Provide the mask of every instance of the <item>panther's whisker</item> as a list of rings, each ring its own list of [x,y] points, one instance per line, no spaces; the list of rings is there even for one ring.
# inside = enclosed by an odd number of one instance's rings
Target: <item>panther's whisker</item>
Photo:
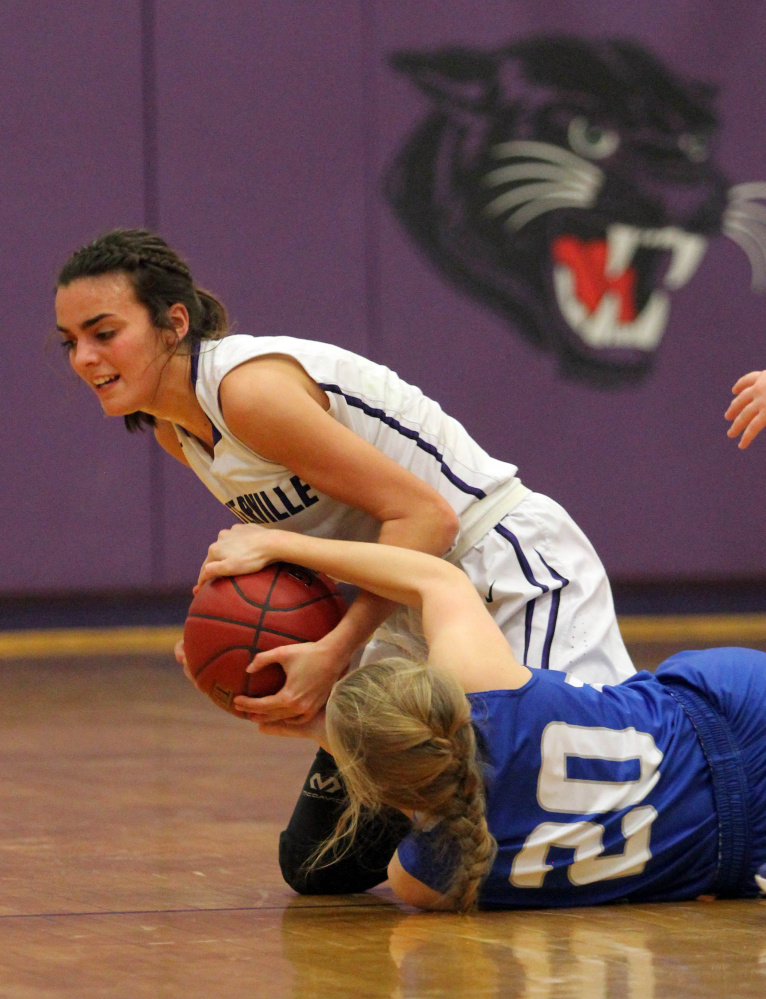
[[[537,201],[542,198],[550,198],[563,196],[569,199],[574,199],[574,204],[585,204],[592,193],[575,182],[567,184],[558,184],[547,182],[542,182],[518,186],[502,194],[489,203],[484,210],[486,215],[497,216],[525,202]]]
[[[531,141],[513,141],[493,145],[491,152],[495,159],[510,159],[520,157],[560,164],[597,179],[603,177],[603,172],[598,168],[581,157],[561,147],[547,143]]]
[[[558,208],[575,207],[589,207],[593,202],[593,198],[586,199],[561,196],[557,197],[554,196],[542,203],[542,199],[537,199],[514,212],[503,224],[517,231],[533,219],[545,213]]]
[[[722,231],[726,232],[730,230],[745,233],[752,239],[766,246],[766,226],[762,223],[748,217],[739,217],[731,215],[724,218],[722,226]]]
[[[749,182],[735,185],[728,189],[727,194],[730,200],[739,202],[762,198],[766,199],[766,183],[762,182]]]
[[[764,237],[754,235],[751,230],[736,223],[725,222],[722,228],[724,234],[742,248],[749,260],[751,267],[751,287],[753,291],[762,292],[766,289],[766,249],[764,245]]]
[[[486,186],[494,187],[504,183],[520,180],[543,179],[565,181],[572,173],[564,167],[552,164],[530,162],[502,167],[492,170],[481,179]]]
[[[724,221],[727,219],[734,219],[751,221],[753,224],[766,225],[766,206],[753,202],[741,202],[727,208],[724,214]]]

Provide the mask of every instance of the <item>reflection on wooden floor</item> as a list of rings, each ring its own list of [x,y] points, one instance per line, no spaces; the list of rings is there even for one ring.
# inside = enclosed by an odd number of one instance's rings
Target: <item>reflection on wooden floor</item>
[[[394,999],[458,996],[534,999],[703,999],[721,995],[761,999],[766,993],[766,901],[714,902],[525,913],[486,913],[471,917],[412,913],[394,904],[387,889],[341,898],[298,898],[281,881],[276,861],[277,840],[314,752],[306,742],[260,738],[255,728],[220,711],[190,687],[167,654],[41,658],[36,651],[31,658],[2,661],[0,774],[0,999],[103,999],[193,999],[390,997]],[[679,647],[671,644],[632,645],[637,666],[651,669]]]

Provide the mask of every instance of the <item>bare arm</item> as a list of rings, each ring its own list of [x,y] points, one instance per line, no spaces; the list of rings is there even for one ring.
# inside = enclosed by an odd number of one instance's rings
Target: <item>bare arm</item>
[[[451,507],[435,490],[329,415],[327,396],[294,360],[280,356],[271,356],[241,365],[226,376],[220,388],[221,407],[230,430],[249,448],[266,459],[289,468],[316,489],[348,505],[365,511],[381,524],[379,542],[442,555],[454,541],[460,522]],[[251,706],[271,720],[288,719],[301,722],[308,720],[323,704],[335,679],[344,671],[355,649],[369,640],[376,627],[391,613],[394,604],[380,595],[364,592],[359,594],[348,614],[331,634],[310,648],[294,646],[276,655],[262,653],[256,661],[261,666],[278,658],[286,668],[289,680],[282,692]]]
[[[445,900],[445,896],[421,882],[406,871],[399,860],[398,852],[395,852],[388,866],[388,878],[393,891],[405,903],[422,909],[433,910],[443,910],[453,907]]]
[[[429,659],[454,673],[466,692],[521,687],[532,674],[516,661],[502,633],[493,620],[469,579],[462,571],[441,559],[407,549],[376,544],[326,540],[252,526],[239,525],[221,533],[219,542],[210,549],[225,564],[227,547],[237,545],[236,536],[249,531],[249,561],[246,570],[255,571],[275,560],[293,561],[365,589],[380,596],[421,610],[425,637],[429,647]]]
[[[267,357],[239,366],[224,379],[220,392],[222,409],[229,428],[247,446],[265,459],[284,465],[320,491],[345,504],[365,511],[381,523],[380,541],[442,555],[451,547],[460,525],[449,503],[427,484],[329,415],[327,396],[295,361],[281,357]]]

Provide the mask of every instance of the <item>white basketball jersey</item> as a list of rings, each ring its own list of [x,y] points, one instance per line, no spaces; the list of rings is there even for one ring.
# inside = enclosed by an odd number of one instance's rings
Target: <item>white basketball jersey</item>
[[[198,400],[213,426],[215,446],[212,459],[196,439],[177,426],[176,432],[190,466],[210,490],[242,521],[280,527],[312,535],[344,539],[375,540],[381,525],[367,514],[318,492],[285,467],[260,457],[239,441],[226,426],[219,402],[219,387],[226,374],[243,363],[264,355],[286,355],[295,359],[328,395],[331,416],[436,489],[460,515],[472,504],[514,480],[516,467],[492,458],[474,442],[460,423],[445,414],[439,405],[385,367],[334,345],[288,337],[260,337],[233,334],[219,341],[203,342],[198,355],[192,359],[192,376]]]

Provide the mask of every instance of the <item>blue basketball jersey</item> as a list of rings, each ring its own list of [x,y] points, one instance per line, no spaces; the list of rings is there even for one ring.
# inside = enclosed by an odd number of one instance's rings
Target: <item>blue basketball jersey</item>
[[[762,861],[766,836],[766,655],[748,650],[718,649],[672,657],[654,675],[644,671],[616,686],[576,686],[563,674],[537,670],[522,689],[469,694],[474,725],[487,753],[487,819],[499,853],[479,896],[482,906],[507,908],[560,907],[623,901],[680,900],[708,893],[715,887],[719,861],[719,819],[713,775],[690,714],[674,694],[680,683],[711,701],[711,710],[731,728],[737,758],[751,775],[749,839],[756,843],[746,858],[748,868]],[[399,857],[407,872],[438,891],[446,890],[453,864],[436,828],[409,835],[399,846]],[[756,893],[751,873],[742,883],[742,893]]]

